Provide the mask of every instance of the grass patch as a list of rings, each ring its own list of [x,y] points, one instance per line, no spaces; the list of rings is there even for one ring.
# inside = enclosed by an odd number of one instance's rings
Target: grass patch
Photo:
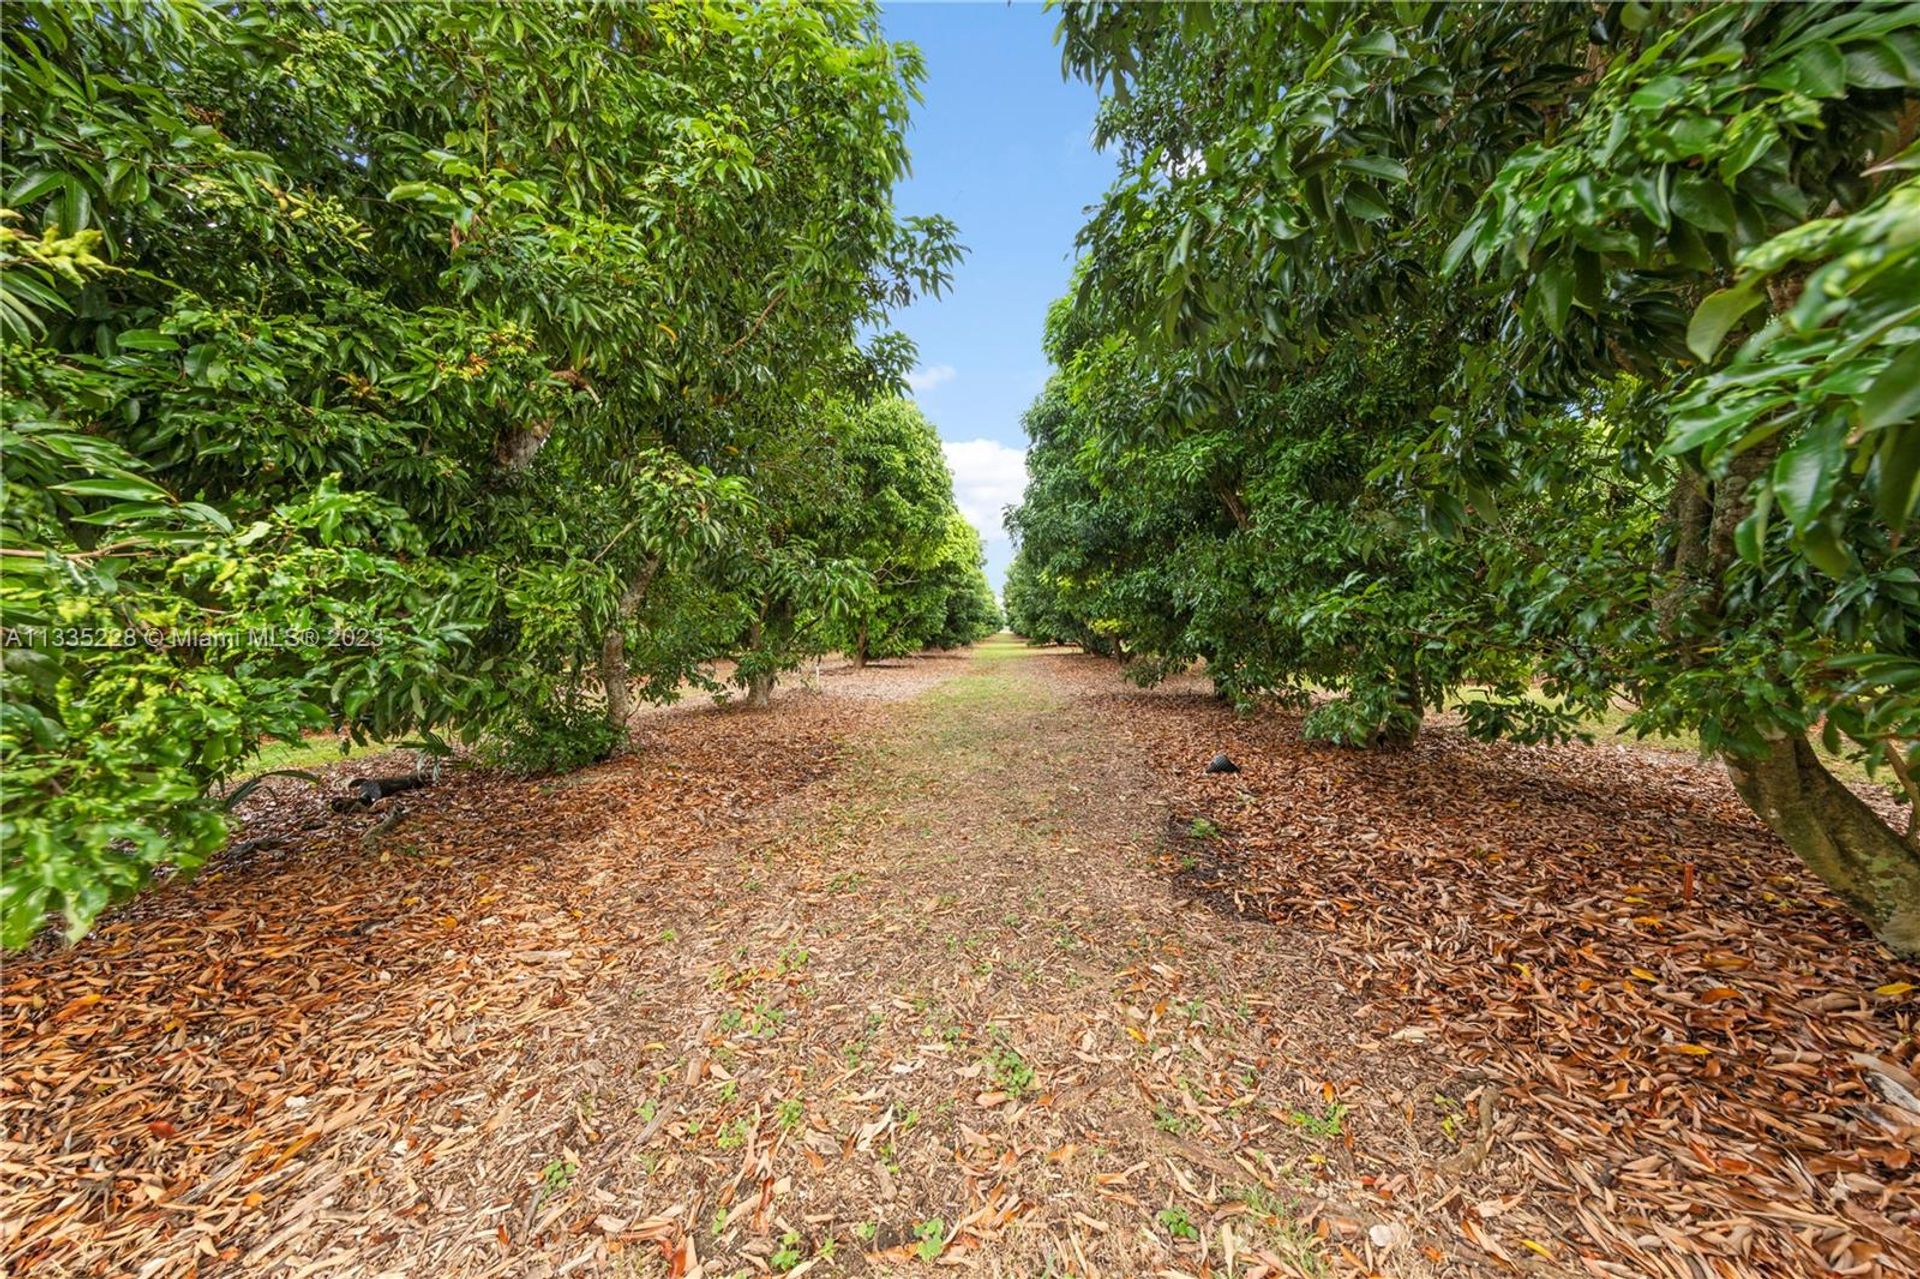
[[[1613,743],[1640,749],[1688,755],[1696,759],[1701,758],[1701,744],[1698,735],[1690,731],[1654,733],[1641,737],[1627,724],[1634,708],[1615,702],[1598,714],[1581,720],[1579,727],[1593,736],[1595,745]],[[1861,762],[1828,751],[1816,733],[1809,737],[1827,770],[1851,786],[1887,788],[1892,785],[1891,775],[1871,776]],[[1463,701],[1486,700],[1486,690],[1474,687],[1460,689],[1458,699]],[[1528,700],[1543,705],[1557,704],[1536,689],[1528,691]]]
[[[323,734],[303,738],[296,741],[266,740],[247,770],[247,776],[278,769],[314,770],[326,767],[345,759],[382,753],[392,748],[378,741],[358,746],[345,737]]]

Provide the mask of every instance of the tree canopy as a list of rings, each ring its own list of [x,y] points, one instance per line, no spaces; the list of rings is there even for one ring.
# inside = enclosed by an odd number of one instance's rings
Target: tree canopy
[[[1082,231],[1083,270],[1049,337],[1059,373],[1030,413],[1033,485],[1010,525],[1021,539],[1007,600],[1017,630],[1125,653],[1144,679],[1203,656],[1218,687],[1240,701],[1334,692],[1306,721],[1307,731],[1356,746],[1406,738],[1430,709],[1452,704],[1479,735],[1558,739],[1616,697],[1629,700],[1638,730],[1693,730],[1760,815],[1895,948],[1920,950],[1920,837],[1912,820],[1920,720],[1920,568],[1909,538],[1920,493],[1919,186],[1920,10],[1909,4],[1591,5],[1171,6],[1066,3],[1060,29],[1067,67],[1106,90],[1098,133],[1121,156],[1121,176]],[[1850,753],[1891,777],[1909,814],[1893,823],[1831,776],[1823,758]]]
[[[865,483],[878,458],[854,426],[911,412],[891,400],[914,352],[885,322],[889,310],[945,285],[960,251],[948,221],[897,217],[890,191],[905,169],[904,130],[923,70],[916,50],[883,39],[873,5],[847,0],[801,6],[581,4],[562,9],[452,4],[207,5],[173,0],[144,5],[17,3],[0,12],[6,153],[0,168],[0,339],[4,340],[5,817],[0,939],[17,946],[55,916],[75,935],[164,864],[190,871],[225,839],[220,784],[243,772],[262,741],[326,729],[439,751],[462,738],[529,770],[575,765],[615,748],[633,696],[665,699],[721,657],[765,682],[855,616],[888,614],[906,573],[925,591],[943,563],[959,613],[898,624],[888,643],[967,642],[989,626],[977,555],[950,554],[951,484],[924,422],[884,483],[900,499],[872,529],[833,528],[823,495]],[[792,633],[771,647],[752,620],[772,607]]]

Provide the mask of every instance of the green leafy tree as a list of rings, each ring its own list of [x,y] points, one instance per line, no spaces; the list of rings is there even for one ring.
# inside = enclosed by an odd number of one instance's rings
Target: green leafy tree
[[[690,575],[724,551],[786,564],[766,461],[789,450],[801,405],[828,393],[870,396],[897,384],[912,351],[884,328],[885,311],[943,283],[957,251],[943,219],[898,220],[891,205],[920,58],[882,38],[871,4],[511,7],[480,4],[23,4],[0,9],[0,89],[7,102],[0,166],[6,651],[0,940],[17,946],[58,915],[73,936],[163,864],[189,871],[222,842],[226,821],[211,792],[242,769],[262,740],[326,728],[443,751],[447,738],[543,745],[504,755],[528,767],[570,766],[618,745],[631,695],[666,697],[713,652],[714,625],[673,611],[710,602]],[[813,562],[776,574],[798,583],[823,571]]]
[[[872,657],[899,656],[939,642],[968,643],[980,636],[979,596],[990,598],[977,536],[955,509],[951,479],[934,429],[911,402],[889,396],[860,401],[842,397],[807,405],[784,453],[769,456],[761,476],[761,522],[746,541],[726,547],[700,571],[721,585],[712,607],[733,617],[731,639],[714,656],[736,655],[735,681],[751,706],[765,706],[780,675],[835,648],[848,652],[857,667]],[[974,604],[960,606],[960,620],[950,622],[956,593]]]
[[[1809,735],[1889,769],[1913,802],[1920,574],[1910,543],[1920,451],[1915,369],[1914,131],[1920,24],[1912,5],[1632,4],[1367,7],[1064,5],[1062,35],[1068,66],[1110,90],[1099,129],[1122,153],[1123,176],[1086,228],[1087,269],[1075,305],[1082,328],[1126,334],[1167,401],[1154,430],[1192,431],[1320,370],[1349,334],[1368,342],[1442,300],[1470,339],[1451,348],[1417,438],[1385,442],[1366,455],[1368,483],[1406,496],[1434,529],[1482,546],[1451,561],[1505,601],[1499,625],[1478,635],[1455,629],[1438,644],[1501,649],[1542,676],[1569,712],[1619,693],[1635,701],[1640,728],[1695,730],[1757,813],[1894,948],[1920,950],[1920,851],[1913,822],[1892,827],[1830,774]],[[1528,734],[1541,727],[1506,696],[1469,718],[1476,732]],[[1549,498],[1559,527],[1513,524],[1515,506]]]
[[[848,616],[848,626],[834,638],[858,668],[871,659],[904,655],[926,644],[943,619],[944,593],[934,596],[926,579],[946,553],[950,521],[955,515],[951,479],[936,431],[912,401],[890,397],[858,407],[848,414],[837,440],[839,485],[824,514],[823,537],[841,554],[866,566],[868,578]]]
[[[929,606],[920,636],[922,645],[947,650],[967,646],[1001,629],[1003,616],[985,572],[986,556],[980,533],[956,510],[949,515],[940,553],[924,576],[920,593]]]

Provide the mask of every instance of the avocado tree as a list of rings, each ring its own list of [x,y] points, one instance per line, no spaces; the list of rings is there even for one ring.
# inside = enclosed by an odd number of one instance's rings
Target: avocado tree
[[[913,403],[895,396],[862,400],[839,398],[808,404],[801,413],[807,425],[788,434],[786,451],[769,459],[762,473],[762,521],[751,538],[723,548],[701,571],[721,586],[712,607],[735,616],[736,680],[751,706],[765,706],[780,675],[835,648],[847,654],[854,666],[940,643],[966,644],[986,633],[981,594],[991,603],[977,535],[958,513],[937,433]]]
[[[523,767],[568,767],[615,747],[631,694],[667,697],[711,651],[712,628],[671,611],[703,602],[685,578],[728,548],[761,548],[783,522],[763,469],[797,430],[796,405],[827,393],[868,397],[896,384],[912,353],[884,328],[885,311],[943,283],[957,251],[943,219],[898,220],[891,205],[920,58],[882,38],[873,6],[850,0],[796,7],[579,4],[561,9],[482,5],[60,4],[23,1],[0,10],[0,88],[7,101],[0,175],[0,336],[4,350],[4,768],[0,940],[17,946],[58,915],[73,936],[162,865],[191,870],[225,837],[217,786],[241,771],[262,740],[324,728],[444,750],[449,736],[512,746]]]
[[[1085,229],[1086,268],[1075,304],[1083,328],[1124,333],[1165,397],[1153,429],[1166,436],[1251,426],[1246,408],[1320,377],[1348,341],[1373,342],[1441,302],[1457,333],[1400,436],[1366,444],[1364,484],[1469,547],[1428,566],[1447,600],[1485,590],[1503,601],[1492,628],[1427,628],[1441,647],[1498,650],[1541,676],[1568,714],[1617,693],[1633,700],[1640,729],[1691,729],[1720,757],[1751,807],[1894,948],[1920,949],[1920,851],[1911,819],[1892,825],[1830,775],[1809,735],[1888,770],[1913,802],[1920,572],[1910,543],[1919,463],[1913,169],[1920,20],[1912,6],[1630,3],[1372,7],[1064,5],[1062,37],[1068,67],[1109,89],[1099,130],[1122,154],[1123,175]],[[1543,725],[1508,696],[1468,720],[1476,732],[1536,734]],[[1512,519],[1528,501],[1558,516],[1548,525]],[[1386,615],[1379,627],[1406,635],[1415,618]],[[1368,574],[1342,594],[1356,600],[1379,588]],[[1282,603],[1284,627],[1308,616]]]
[[[980,533],[955,509],[948,514],[940,549],[930,568],[921,575],[915,590],[924,620],[917,629],[922,646],[948,650],[967,646],[1001,629],[1003,616],[985,572],[986,554]]]
[[[856,668],[872,659],[904,655],[925,645],[936,625],[932,610],[945,604],[916,589],[946,553],[950,520],[955,514],[951,477],[935,430],[911,399],[889,398],[862,405],[847,415],[835,444],[840,456],[839,483],[825,516],[823,535],[840,553],[865,565],[868,577],[848,614],[847,626],[834,637]]]

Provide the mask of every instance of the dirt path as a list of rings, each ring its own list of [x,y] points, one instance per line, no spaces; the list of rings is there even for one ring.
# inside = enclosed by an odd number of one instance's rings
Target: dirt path
[[[462,775],[425,792],[404,823],[373,840],[297,788],[273,792],[249,820],[259,850],[134,904],[72,951],[47,945],[7,962],[0,1257],[15,1274],[308,1276],[923,1274],[942,1264],[994,1275],[1748,1275],[1913,1273],[1920,1129],[1878,1102],[1857,1063],[1914,1064],[1912,990],[1701,768],[1617,751],[1485,749],[1439,732],[1404,756],[1366,757],[1303,746],[1284,722],[1238,719],[1192,690],[1129,691],[1108,662],[1023,648],[1003,637],[972,652],[826,675],[759,714],[696,705],[641,718],[636,755],[548,783]],[[1203,778],[1197,766],[1225,745],[1247,766],[1241,777]]]
[[[529,1246],[558,1267],[611,1265],[634,1233],[666,1235],[677,1266],[713,1274],[829,1268],[904,1272],[942,1258],[998,1274],[1131,1275],[1253,1251],[1314,1267],[1320,1250],[1287,1186],[1295,1160],[1324,1161],[1337,1147],[1339,1112],[1314,1093],[1324,1082],[1267,1017],[1289,962],[1273,930],[1182,903],[1157,863],[1166,823],[1135,751],[1100,712],[1058,682],[1059,659],[995,641],[942,683],[870,719],[835,776],[766,812],[750,837],[702,848],[680,868],[683,901],[639,930],[657,936],[587,997],[589,1026],[545,1031],[560,1053],[540,1053],[540,1133],[477,1197],[507,1204],[506,1238],[465,1228],[475,1202],[447,1202],[445,1249],[424,1244],[436,1267],[529,1274]],[[1234,1160],[1207,1138],[1224,1130],[1212,1098],[1228,1080],[1272,1146]],[[403,1269],[423,1246],[414,1239],[382,1262]],[[625,918],[631,902],[612,900],[602,919]],[[530,1198],[527,1171],[538,1167],[548,1180]],[[1225,1202],[1255,1203],[1212,1222]]]

